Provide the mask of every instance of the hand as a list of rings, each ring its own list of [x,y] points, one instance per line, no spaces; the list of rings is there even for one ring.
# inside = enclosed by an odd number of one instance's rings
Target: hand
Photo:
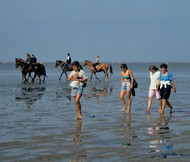
[[[173,92],[175,93],[176,92],[176,88],[174,86],[173,88]]]
[[[131,89],[133,89],[133,85],[131,83],[130,88]]]
[[[75,74],[74,73],[72,77],[74,78],[72,79],[76,79],[76,77],[80,74],[76,73]]]

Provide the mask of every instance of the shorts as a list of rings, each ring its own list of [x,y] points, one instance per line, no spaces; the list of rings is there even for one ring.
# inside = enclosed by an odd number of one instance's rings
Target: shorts
[[[155,89],[149,89],[149,97],[153,97],[151,98],[156,97],[158,99],[160,99],[161,98],[160,91],[156,91]]]
[[[164,86],[160,89],[161,99],[169,99],[171,91],[171,86],[169,85],[167,85],[166,89]]]
[[[130,84],[130,81],[124,81],[122,84],[121,91],[131,91],[130,86],[131,82]]]
[[[82,95],[83,91],[83,87],[72,87],[71,92],[71,96],[76,97],[74,96],[81,95]]]

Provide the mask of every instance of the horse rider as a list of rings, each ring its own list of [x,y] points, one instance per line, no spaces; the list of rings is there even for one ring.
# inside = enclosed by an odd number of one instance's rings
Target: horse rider
[[[67,59],[65,65],[65,66],[67,69],[70,65],[72,61],[71,62],[71,57],[69,52],[67,55]]]
[[[29,66],[30,66],[32,62],[31,59],[32,61],[30,54],[28,53],[26,53],[26,59],[25,63]]]
[[[32,54],[31,61],[32,65],[34,63],[37,63],[37,59],[34,54]]]
[[[94,70],[97,71],[96,66],[100,64],[99,61],[99,56],[97,54],[96,59],[96,60],[94,64],[93,65]]]

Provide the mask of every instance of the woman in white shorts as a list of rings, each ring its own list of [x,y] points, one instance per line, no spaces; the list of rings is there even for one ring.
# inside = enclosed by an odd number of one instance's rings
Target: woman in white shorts
[[[146,109],[144,110],[146,111],[150,111],[151,106],[152,102],[152,98],[155,97],[157,98],[159,105],[160,109],[161,107],[161,98],[159,89],[157,92],[156,87],[159,81],[160,72],[156,66],[152,65],[150,67],[149,65],[150,75],[150,84],[149,88],[148,101],[148,105]]]
[[[77,115],[74,119],[80,120],[82,119],[82,115],[80,99],[81,98],[85,82],[87,81],[87,77],[84,71],[79,68],[80,66],[79,62],[78,61],[74,61],[72,64],[73,68],[73,70],[70,74],[67,80],[68,81],[72,80],[72,82],[70,84],[71,88],[72,86],[71,92],[71,96],[73,96],[76,104]]]

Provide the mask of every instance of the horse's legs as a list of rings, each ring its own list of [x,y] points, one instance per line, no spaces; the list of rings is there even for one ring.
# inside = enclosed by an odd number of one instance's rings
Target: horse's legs
[[[97,76],[95,71],[94,74],[96,78],[96,79],[100,81],[100,80]]]
[[[109,79],[108,76],[108,71],[106,71],[105,74],[107,78],[107,81]]]
[[[65,75],[67,79],[68,77],[67,72],[65,70]]]
[[[63,71],[60,76],[59,80],[61,80],[62,74],[63,76],[64,71]]]
[[[41,83],[41,79],[39,73],[38,76],[38,83]]]
[[[32,79],[32,84],[34,82],[36,77],[36,73],[34,73],[34,75]]]
[[[43,81],[45,84],[45,75],[43,75]]]
[[[91,71],[91,75],[90,80],[92,80],[93,72],[94,71]]]

